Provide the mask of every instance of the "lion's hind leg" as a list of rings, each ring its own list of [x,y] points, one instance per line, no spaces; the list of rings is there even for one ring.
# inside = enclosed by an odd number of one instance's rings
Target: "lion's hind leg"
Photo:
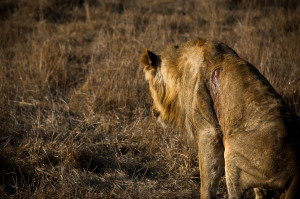
[[[272,191],[265,189],[258,188],[254,188],[255,195],[255,199],[269,199],[273,198],[273,194]]]
[[[246,190],[246,188],[244,182],[242,178],[243,174],[244,174],[242,169],[238,167],[238,161],[239,157],[235,156],[234,152],[227,148],[227,150],[225,147],[224,159],[225,157],[225,173],[228,196],[229,199],[238,199],[242,198],[243,195]]]
[[[225,171],[227,188],[228,194],[228,198],[231,199],[238,199],[242,198],[243,194],[245,190],[240,186],[239,175],[240,173],[238,169],[237,168],[233,169],[233,167],[229,166],[231,165],[225,162]]]

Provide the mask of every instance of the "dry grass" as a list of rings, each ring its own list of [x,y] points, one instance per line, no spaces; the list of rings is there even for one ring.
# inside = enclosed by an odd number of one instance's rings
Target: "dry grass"
[[[180,43],[197,36],[218,38],[233,47],[241,56],[257,66],[260,70],[294,109],[300,115],[300,67],[300,6],[296,0],[253,0],[249,1],[225,0],[204,1],[196,0],[183,1],[157,0],[150,1],[110,0],[30,0],[1,0],[0,5],[0,168],[0,197],[5,198],[199,198],[199,178],[196,151],[187,147],[181,133],[173,129],[162,129],[152,118],[150,112],[151,101],[141,67],[138,62],[140,53],[146,47],[157,52],[166,44],[171,42]],[[223,181],[219,190],[220,197],[226,197],[225,185]]]

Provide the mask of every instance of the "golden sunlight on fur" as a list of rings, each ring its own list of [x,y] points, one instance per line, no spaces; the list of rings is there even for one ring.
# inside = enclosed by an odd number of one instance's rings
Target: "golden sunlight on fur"
[[[246,190],[250,188],[255,188],[256,198],[260,198],[265,195],[267,189],[278,190],[286,193],[282,196],[287,199],[293,199],[300,198],[300,122],[299,118],[255,67],[238,56],[235,51],[223,43],[214,40],[204,39],[195,39],[178,46],[167,46],[159,56],[145,49],[141,57],[141,62],[144,67],[145,76],[149,83],[150,92],[153,99],[152,113],[160,121],[182,127],[193,141],[198,144],[199,163],[201,182],[201,198],[215,198],[218,184],[221,176],[226,172],[226,180],[229,198],[241,198]]]

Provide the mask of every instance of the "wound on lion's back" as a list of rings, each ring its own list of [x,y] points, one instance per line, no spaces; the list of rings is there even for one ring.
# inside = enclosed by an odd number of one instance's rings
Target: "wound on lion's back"
[[[221,108],[220,93],[221,95],[220,75],[223,70],[223,68],[218,68],[214,70],[211,77],[211,84],[210,82],[211,88],[211,95],[214,103],[214,107],[217,117],[220,123],[221,117],[221,112],[222,112]]]

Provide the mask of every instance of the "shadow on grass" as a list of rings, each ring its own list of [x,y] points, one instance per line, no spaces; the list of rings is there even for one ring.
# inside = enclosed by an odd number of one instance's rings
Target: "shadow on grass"
[[[17,164],[10,162],[9,159],[2,154],[0,154],[0,188],[1,186],[0,193],[1,197],[5,197],[12,194],[16,193],[17,189],[20,188],[25,188],[24,186],[27,184],[31,184],[33,183],[32,178],[30,172],[28,172],[28,168],[23,167]]]
[[[94,173],[103,175],[107,173],[113,173],[117,171],[121,171],[130,179],[141,180],[147,178],[151,179],[155,179],[159,176],[161,178],[160,174],[164,172],[159,168],[152,166],[147,165],[148,161],[151,161],[149,157],[142,157],[138,154],[130,149],[126,148],[127,149],[121,148],[122,152],[118,152],[112,147],[105,146],[96,152],[93,152],[85,150],[80,153],[78,157],[78,162],[81,169]]]

